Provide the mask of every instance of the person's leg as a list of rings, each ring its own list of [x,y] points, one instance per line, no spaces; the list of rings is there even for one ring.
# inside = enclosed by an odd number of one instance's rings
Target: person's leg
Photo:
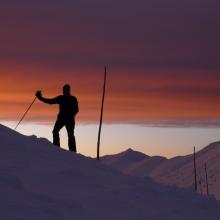
[[[53,144],[59,147],[60,147],[60,143],[59,132],[62,128],[64,125],[64,124],[61,120],[57,120],[54,126],[53,133]]]
[[[68,136],[68,142],[69,150],[75,152],[76,152],[76,143],[74,134],[75,122],[70,122],[69,124],[69,122],[65,124]]]

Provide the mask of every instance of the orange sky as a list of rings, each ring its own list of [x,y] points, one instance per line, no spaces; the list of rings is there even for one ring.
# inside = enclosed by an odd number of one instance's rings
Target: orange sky
[[[201,71],[195,71],[187,72],[175,70],[170,71],[160,70],[138,70],[114,69],[108,67],[108,80],[105,110],[105,123],[124,123],[159,126],[185,126],[187,121],[187,126],[219,126],[218,121],[220,118],[220,103],[218,102],[220,93],[220,85],[218,72],[213,71],[211,76],[209,72]],[[80,108],[80,113],[78,116],[78,122],[84,124],[97,123],[99,118],[100,100],[102,88],[103,68],[89,69],[59,69],[31,66],[25,67],[13,65],[13,68],[6,66],[0,69],[1,78],[0,87],[0,114],[1,120],[17,120],[32,100],[36,90],[40,89],[46,97],[53,97],[59,95],[63,84],[70,83],[73,88],[73,94],[78,97]],[[39,123],[43,122],[46,123],[52,121],[56,117],[57,107],[53,107],[43,104],[38,101],[34,106],[26,120]]]
[[[161,0],[135,1],[125,0],[112,1],[107,0],[87,2],[63,0],[62,2],[47,0],[35,2],[21,0],[12,4],[6,0],[0,2],[0,103],[0,119],[17,121],[33,98],[35,91],[41,89],[46,97],[53,97],[60,94],[63,83],[70,83],[73,88],[73,94],[79,98],[80,112],[78,119],[79,123],[97,123],[99,118],[101,92],[104,66],[108,66],[108,80],[104,122],[109,123],[136,124],[156,126],[181,126],[211,127],[220,126],[220,67],[219,62],[220,40],[220,17],[216,1],[190,0],[183,1]],[[26,121],[47,123],[53,121],[56,116],[56,107],[47,106],[37,102],[27,117]]]

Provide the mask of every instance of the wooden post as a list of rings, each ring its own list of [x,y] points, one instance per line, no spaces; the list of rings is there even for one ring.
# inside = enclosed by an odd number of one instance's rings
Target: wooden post
[[[206,180],[207,194],[208,196],[209,194],[209,187],[208,180],[207,167],[206,162],[205,164],[205,170]]]
[[[199,182],[201,195],[203,195],[203,189],[202,182],[202,178],[200,178]]]
[[[104,77],[103,91],[102,98],[101,110],[100,121],[98,134],[97,149],[97,160],[101,159],[100,158],[100,141],[101,135],[102,125],[103,117],[104,103],[105,99],[106,83],[106,77],[107,73],[106,68],[105,66]]]
[[[195,186],[195,190],[197,193],[197,175],[196,162],[196,155],[195,146],[194,149],[194,178],[195,184],[194,182]]]

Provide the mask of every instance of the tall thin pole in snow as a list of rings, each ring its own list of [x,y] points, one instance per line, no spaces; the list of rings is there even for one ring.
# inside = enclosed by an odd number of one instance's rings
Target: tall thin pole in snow
[[[197,176],[196,163],[196,155],[195,146],[194,149],[194,175],[195,181],[194,179],[195,183],[195,191],[197,191]]]
[[[101,135],[102,125],[103,117],[104,105],[105,99],[106,83],[106,79],[107,71],[105,66],[104,77],[103,91],[102,98],[101,110],[100,121],[98,135],[97,150],[97,160],[101,159],[100,158],[100,141]]]
[[[201,176],[199,182],[201,195],[203,195],[203,189],[202,186],[203,188],[202,183],[202,179]]]
[[[207,167],[206,162],[205,164],[205,168],[206,180],[207,194],[208,196],[209,194],[209,187],[208,180]]]

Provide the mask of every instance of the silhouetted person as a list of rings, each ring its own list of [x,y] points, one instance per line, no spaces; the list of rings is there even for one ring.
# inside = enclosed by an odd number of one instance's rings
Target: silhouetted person
[[[59,113],[57,117],[57,120],[54,126],[53,133],[53,144],[59,146],[60,146],[60,144],[59,131],[65,126],[67,131],[68,137],[68,142],[69,150],[72,151],[76,152],[76,143],[74,134],[75,122],[75,116],[78,112],[79,111],[77,98],[71,95],[71,89],[70,85],[64,85],[63,88],[63,95],[58,96],[54,98],[50,99],[42,97],[42,95],[41,91],[37,91],[36,93],[36,97],[41,101],[48,104],[59,104],[59,109],[60,109]]]

